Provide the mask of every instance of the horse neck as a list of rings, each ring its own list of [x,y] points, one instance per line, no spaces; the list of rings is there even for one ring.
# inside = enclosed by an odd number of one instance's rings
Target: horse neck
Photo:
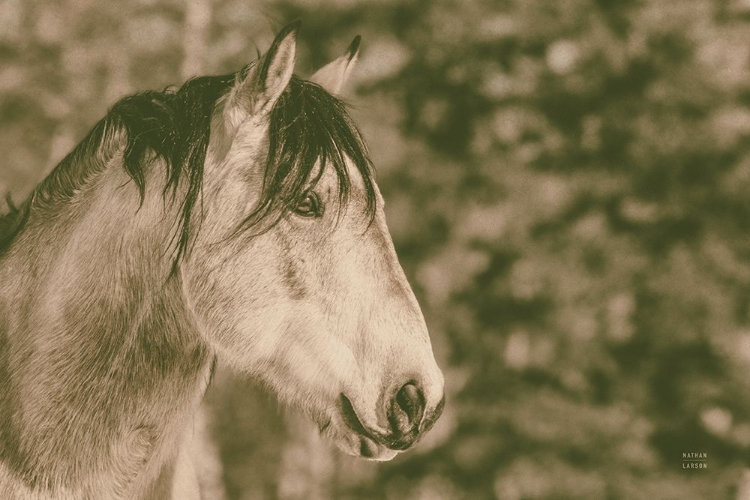
[[[158,186],[148,189],[140,210],[138,192],[115,162],[70,199],[53,207],[32,204],[26,227],[0,262],[0,381],[0,462],[31,484],[75,484],[85,480],[87,472],[128,466],[129,461],[152,456],[172,434],[180,433],[180,420],[187,417],[200,401],[211,356],[201,340],[184,300],[179,276],[168,280],[170,253],[163,249],[171,237],[173,214],[166,213]]]

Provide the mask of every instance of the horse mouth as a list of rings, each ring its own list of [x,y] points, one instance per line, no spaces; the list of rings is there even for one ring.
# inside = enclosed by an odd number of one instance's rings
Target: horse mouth
[[[340,407],[342,419],[344,423],[349,429],[355,433],[359,441],[358,446],[355,451],[363,458],[375,460],[390,460],[397,453],[386,446],[370,431],[363,425],[347,396],[342,393],[340,397]]]
[[[351,402],[347,396],[342,393],[340,397],[341,401],[341,413],[345,424],[354,432],[361,436],[369,439],[377,443],[378,441],[367,429],[362,423],[356,413]]]

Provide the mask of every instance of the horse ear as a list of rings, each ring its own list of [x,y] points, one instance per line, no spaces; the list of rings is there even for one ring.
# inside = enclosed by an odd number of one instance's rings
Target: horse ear
[[[289,24],[278,33],[269,49],[252,68],[244,79],[238,81],[231,92],[229,99],[229,109],[242,108],[245,113],[262,114],[270,111],[291,80],[295,64],[296,52],[296,40],[301,21],[297,20]]]
[[[348,48],[346,53],[317,71],[309,80],[318,84],[332,94],[338,94],[345,83],[358,57],[361,38],[358,34],[354,39]]]

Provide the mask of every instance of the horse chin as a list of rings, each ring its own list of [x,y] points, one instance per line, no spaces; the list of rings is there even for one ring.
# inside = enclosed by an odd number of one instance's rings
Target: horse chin
[[[393,459],[400,451],[390,449],[376,442],[370,437],[357,432],[353,430],[337,417],[327,418],[325,424],[318,424],[320,434],[326,439],[336,445],[337,448],[348,455],[367,460],[376,461],[388,461]]]
[[[392,459],[400,452],[389,449],[377,443],[368,437],[351,433],[335,438],[334,442],[340,450],[349,455],[373,461],[388,461]]]

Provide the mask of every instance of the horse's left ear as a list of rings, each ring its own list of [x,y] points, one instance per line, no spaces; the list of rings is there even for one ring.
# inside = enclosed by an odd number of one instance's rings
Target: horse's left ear
[[[297,20],[284,27],[277,35],[266,53],[242,80],[238,80],[231,92],[226,110],[230,113],[232,122],[241,121],[248,114],[264,114],[269,112],[288,85],[292,77],[296,58],[296,43],[297,35],[301,22]]]
[[[301,21],[297,20],[289,24],[278,33],[271,46],[259,65],[256,81],[258,85],[256,101],[260,101],[260,105],[272,107],[286,88],[293,74],[296,58],[296,43]]]
[[[358,57],[361,38],[360,36],[356,36],[348,48],[346,53],[317,71],[309,80],[318,84],[332,94],[338,94],[345,83]]]

